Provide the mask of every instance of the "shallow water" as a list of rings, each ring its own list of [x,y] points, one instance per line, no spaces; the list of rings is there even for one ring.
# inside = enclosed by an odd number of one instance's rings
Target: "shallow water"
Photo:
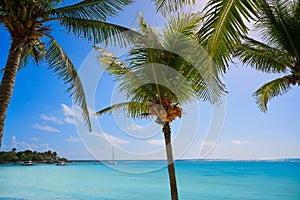
[[[125,200],[140,199],[147,200],[170,199],[167,170],[164,166],[165,161],[120,161],[114,166],[117,170],[105,165],[92,162],[70,163],[64,166],[60,166],[43,164],[37,164],[33,166],[7,165],[0,166],[0,200],[11,200],[13,199],[20,200],[70,199]],[[287,160],[284,161],[176,161],[176,169],[180,199],[189,200],[209,199],[216,200],[232,199],[235,200],[300,200],[300,160]],[[146,171],[148,173],[135,173]]]

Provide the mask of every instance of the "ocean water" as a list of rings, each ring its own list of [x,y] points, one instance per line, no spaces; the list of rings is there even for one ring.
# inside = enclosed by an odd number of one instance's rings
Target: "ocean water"
[[[43,164],[37,164],[33,166],[5,165],[0,165],[0,200],[48,200],[57,199],[66,200],[70,199],[105,200],[161,200],[170,199],[169,185],[168,180],[167,169],[164,165],[165,161],[119,161],[117,165],[118,169],[113,169],[109,166],[92,162],[70,163],[64,166],[60,166]],[[300,200],[300,160],[270,161],[175,161],[179,193],[180,199],[187,200],[222,200],[226,199],[241,200]],[[137,173],[135,172],[147,171],[147,173]]]

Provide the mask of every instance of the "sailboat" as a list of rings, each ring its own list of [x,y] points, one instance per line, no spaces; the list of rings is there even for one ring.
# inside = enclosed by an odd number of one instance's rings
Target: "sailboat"
[[[112,165],[116,165],[117,163],[114,159],[114,146],[112,146],[112,160],[107,162],[107,164]]]

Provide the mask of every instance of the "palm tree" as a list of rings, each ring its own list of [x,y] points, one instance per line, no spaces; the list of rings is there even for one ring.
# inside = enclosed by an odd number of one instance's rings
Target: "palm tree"
[[[65,28],[68,32],[91,41],[98,43],[111,36],[118,35],[116,39],[121,45],[132,36],[126,34],[117,34],[127,30],[126,28],[105,22],[106,17],[116,15],[118,11],[133,1],[131,0],[88,0],[82,1],[76,4],[63,7],[59,6],[62,0],[0,0],[0,23],[4,25],[11,37],[11,46],[9,52],[0,87],[0,147],[4,130],[4,122],[14,87],[17,72],[22,66],[26,66],[30,58],[37,64],[45,59],[50,68],[58,77],[63,79],[65,84],[69,84],[67,91],[71,91],[71,94],[77,103],[79,103],[83,111],[83,115],[90,130],[91,129],[85,97],[83,89],[75,68],[70,59],[62,48],[51,34],[52,30],[50,26],[54,21],[58,21],[61,27]],[[48,43],[47,47],[45,44],[46,40]]]
[[[123,61],[111,53],[101,48],[95,47],[100,53],[99,59],[109,73],[115,76],[116,80],[120,82],[119,90],[127,97],[128,102],[118,103],[95,113],[99,115],[113,111],[126,111],[130,117],[137,118],[142,118],[157,117],[156,122],[162,126],[162,131],[164,135],[168,167],[169,178],[172,200],[177,200],[178,198],[175,169],[172,149],[170,124],[174,119],[182,117],[182,109],[180,105],[190,102],[193,99],[201,99],[212,103],[217,102],[224,89],[218,78],[217,70],[214,66],[207,62],[207,55],[204,50],[200,48],[197,38],[195,34],[202,19],[200,15],[196,14],[182,14],[170,19],[167,27],[160,33],[146,24],[140,14],[140,32],[143,37],[139,37],[135,42],[126,60]]]
[[[259,18],[256,24],[263,36],[265,43],[254,40],[250,38],[246,38],[245,41],[238,50],[237,55],[244,64],[248,64],[254,67],[258,70],[268,73],[286,73],[283,77],[276,79],[265,84],[261,87],[253,94],[259,107],[263,111],[267,111],[267,104],[270,99],[276,96],[285,94],[290,89],[292,85],[300,84],[300,37],[299,33],[300,29],[300,1],[298,0],[291,1],[275,0],[262,0],[259,6],[262,8],[259,13]]]

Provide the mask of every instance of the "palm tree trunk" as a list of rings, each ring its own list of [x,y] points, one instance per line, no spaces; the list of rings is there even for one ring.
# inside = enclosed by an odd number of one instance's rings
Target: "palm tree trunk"
[[[166,150],[168,165],[168,170],[169,178],[171,193],[171,199],[174,200],[178,200],[178,193],[177,189],[176,176],[174,163],[172,150],[171,139],[171,131],[169,122],[165,122],[163,127],[163,131],[165,139]]]
[[[16,77],[17,72],[20,65],[22,53],[24,45],[24,40],[14,39],[12,39],[12,43],[10,49],[6,65],[2,79],[0,87],[0,147],[2,143],[2,138],[4,131],[4,123],[6,116],[6,114],[11,98],[15,83]]]

